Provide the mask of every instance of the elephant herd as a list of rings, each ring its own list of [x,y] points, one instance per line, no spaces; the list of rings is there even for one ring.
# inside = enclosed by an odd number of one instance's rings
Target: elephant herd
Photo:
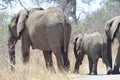
[[[43,8],[33,8],[29,10],[22,9],[20,11],[13,15],[10,21],[8,26],[9,28],[9,32],[8,45],[10,60],[11,64],[15,65],[16,64],[15,57],[15,47],[17,40],[21,39],[22,51],[22,59],[24,64],[27,64],[25,63],[29,62],[30,54],[30,47],[31,45],[32,49],[38,49],[43,51],[43,53],[47,69],[55,72],[52,59],[52,52],[53,52],[56,58],[58,69],[61,71],[65,70],[68,71],[70,67],[70,64],[68,56],[68,51],[69,43],[71,35],[71,25],[68,18],[62,11],[57,8],[53,7],[51,7],[49,8],[44,10]],[[81,65],[85,54],[88,55],[89,67],[89,74],[97,75],[97,63],[99,58],[102,58],[104,63],[105,63],[107,71],[107,74],[119,74],[120,60],[120,46],[119,46],[113,70],[112,67],[112,50],[111,52],[112,45],[111,45],[115,38],[117,38],[120,45],[120,30],[119,26],[120,22],[120,16],[116,16],[118,17],[112,18],[113,19],[107,21],[105,27],[105,31],[106,35],[103,35],[98,32],[96,32],[89,34],[80,34],[75,37],[73,42],[74,46],[74,53],[76,60],[74,69],[73,73],[78,73],[79,71],[79,65]],[[15,69],[12,65],[10,69],[14,71]]]

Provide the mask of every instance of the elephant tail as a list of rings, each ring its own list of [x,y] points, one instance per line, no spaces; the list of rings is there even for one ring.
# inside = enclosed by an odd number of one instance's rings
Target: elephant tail
[[[78,38],[79,37],[75,37],[73,41],[74,47],[74,53],[76,60],[77,58],[77,53],[76,42]]]

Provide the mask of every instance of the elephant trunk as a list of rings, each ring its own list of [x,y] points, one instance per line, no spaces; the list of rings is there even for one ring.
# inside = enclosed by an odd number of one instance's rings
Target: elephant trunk
[[[11,70],[14,71],[15,70],[13,64],[14,66],[16,62],[15,61],[15,45],[16,41],[11,35],[8,40],[8,47],[10,60],[11,66]]]

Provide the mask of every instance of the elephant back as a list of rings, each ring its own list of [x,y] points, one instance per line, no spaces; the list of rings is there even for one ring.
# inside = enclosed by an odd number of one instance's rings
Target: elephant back
[[[113,41],[115,37],[116,31],[118,30],[120,23],[120,16],[117,16],[107,21],[105,27],[105,31],[108,37],[109,38]]]

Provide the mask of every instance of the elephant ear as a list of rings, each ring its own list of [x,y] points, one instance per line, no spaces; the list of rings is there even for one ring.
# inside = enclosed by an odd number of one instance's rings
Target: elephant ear
[[[77,59],[77,52],[81,50],[80,49],[81,44],[78,44],[82,41],[83,37],[83,34],[80,34],[75,37],[73,43],[74,41],[74,54]]]
[[[82,39],[83,38],[83,34],[78,34],[78,35],[74,37],[73,41],[74,45],[76,43],[78,39]]]
[[[14,22],[15,26],[17,23],[16,23],[18,20],[18,14],[14,14],[11,19],[10,22],[10,24],[8,25],[12,25]],[[11,26],[9,26],[9,27],[10,27]]]
[[[73,38],[73,43],[75,44],[78,38],[78,36],[75,36],[74,40]]]
[[[81,41],[82,43],[83,37],[85,35],[82,34],[80,34],[76,36],[76,48],[78,51],[81,45]]]
[[[113,40],[116,32],[119,26],[120,21],[120,17],[118,17],[120,16],[116,17],[109,23],[113,25],[110,25],[110,32],[111,40]]]
[[[16,37],[17,33],[16,30],[17,32],[17,24],[19,16],[18,14],[14,14],[12,17],[8,26],[9,28],[11,38],[12,37]]]
[[[20,36],[25,27],[25,22],[27,18],[28,15],[26,10],[21,10],[20,12],[19,10],[19,14],[18,12],[19,16],[17,24],[17,37],[21,37]]]

